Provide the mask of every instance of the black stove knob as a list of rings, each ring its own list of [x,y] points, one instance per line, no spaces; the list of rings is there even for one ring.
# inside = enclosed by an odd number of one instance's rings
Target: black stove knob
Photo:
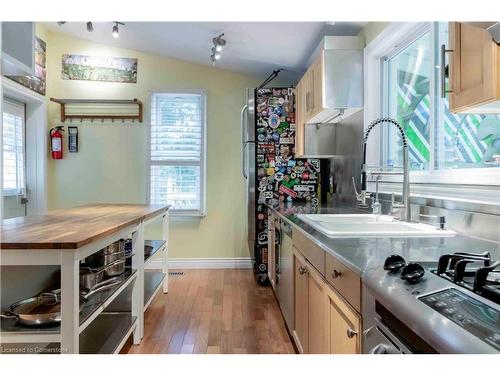
[[[402,256],[398,255],[392,255],[388,257],[387,257],[383,266],[384,270],[391,272],[395,272],[399,271],[402,267],[406,266],[406,262]]]
[[[425,272],[424,268],[419,264],[417,263],[410,263],[407,265],[402,269],[401,278],[402,279],[409,283],[416,283],[424,276]]]

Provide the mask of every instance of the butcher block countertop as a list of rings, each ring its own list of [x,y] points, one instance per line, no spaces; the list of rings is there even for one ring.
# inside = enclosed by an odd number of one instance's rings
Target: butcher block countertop
[[[67,209],[55,210],[43,215],[38,215],[2,220],[0,249],[5,250],[28,249],[77,249],[94,241],[103,238],[130,226],[168,210],[169,206],[165,205],[104,204],[93,204]]]

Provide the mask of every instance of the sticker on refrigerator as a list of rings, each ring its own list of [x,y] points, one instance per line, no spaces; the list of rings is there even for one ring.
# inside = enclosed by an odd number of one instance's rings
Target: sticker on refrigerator
[[[315,189],[315,187],[310,185],[294,185],[293,188],[294,191],[299,192],[313,192]]]
[[[286,194],[291,197],[294,198],[297,196],[297,193],[293,190],[289,188],[284,185],[281,185],[279,189],[279,191],[285,194]]]
[[[279,115],[273,113],[269,116],[268,123],[269,127],[274,128],[272,129],[278,128],[278,127],[280,124],[280,116],[277,116]]]

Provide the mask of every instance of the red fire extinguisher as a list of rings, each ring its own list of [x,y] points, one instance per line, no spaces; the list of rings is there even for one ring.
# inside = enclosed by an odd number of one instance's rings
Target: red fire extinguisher
[[[53,128],[49,130],[49,132],[51,140],[51,150],[52,158],[55,159],[62,159],[63,157],[63,137],[62,133],[64,130],[63,126],[57,126]]]

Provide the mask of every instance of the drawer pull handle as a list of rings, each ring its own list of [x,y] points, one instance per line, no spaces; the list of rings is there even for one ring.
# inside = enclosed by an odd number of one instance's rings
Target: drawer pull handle
[[[334,269],[332,273],[332,278],[335,279],[341,276],[342,274],[342,273]]]
[[[346,333],[348,338],[352,338],[356,336],[358,333],[358,332],[350,328],[348,328]]]
[[[299,270],[299,274],[303,275],[304,274],[306,273],[306,267],[302,266],[300,266],[298,270]]]

